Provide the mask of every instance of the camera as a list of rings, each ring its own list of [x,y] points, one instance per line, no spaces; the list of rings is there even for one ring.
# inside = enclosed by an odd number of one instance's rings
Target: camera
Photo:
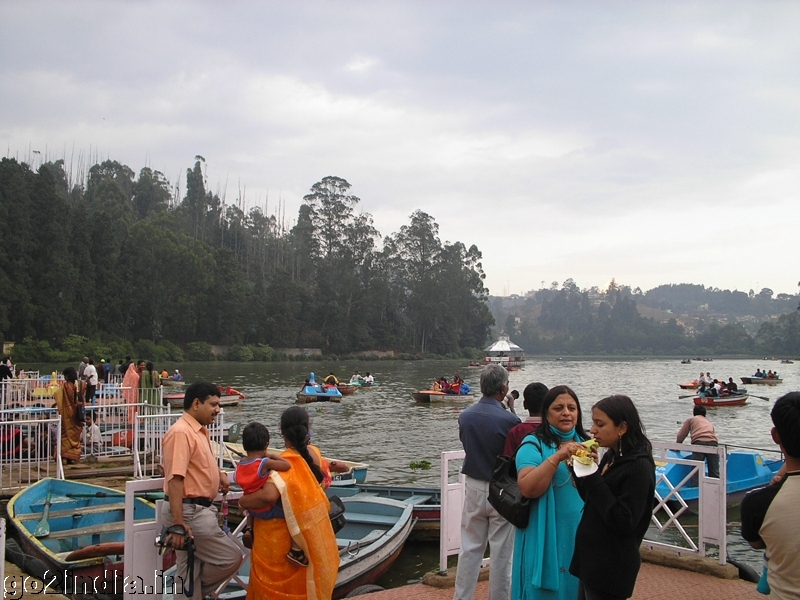
[[[161,532],[155,539],[155,544],[159,549],[159,554],[163,554],[169,548],[173,548],[168,537],[172,534],[176,534],[183,537],[183,546],[181,550],[190,552],[194,550],[194,540],[188,534],[184,526],[177,524],[169,527],[163,527]]]

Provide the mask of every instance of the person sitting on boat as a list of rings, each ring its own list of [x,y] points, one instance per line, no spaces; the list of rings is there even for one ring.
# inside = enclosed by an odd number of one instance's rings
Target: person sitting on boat
[[[697,381],[700,386],[703,386],[709,383],[706,379],[706,378],[703,372],[700,372],[700,373],[699,377]]]
[[[727,389],[732,393],[737,391],[738,390],[738,386],[734,381],[732,377],[729,377],[729,380],[727,384]]]
[[[754,377],[761,378],[765,377],[764,376],[764,373],[759,369],[761,368],[757,368],[757,370],[754,375]]]
[[[721,387],[718,393],[720,397],[726,397],[731,395],[731,393],[727,386],[726,382],[722,381],[718,383]]]
[[[692,445],[697,445],[718,447],[718,439],[715,432],[714,426],[706,417],[707,412],[705,407],[701,405],[696,405],[693,409],[693,416],[685,421],[677,434],[676,443],[682,443],[689,434]],[[708,477],[719,478],[719,455],[715,453],[692,453],[691,460],[705,461],[708,466]]]
[[[363,382],[363,377],[360,375],[358,370],[357,369],[351,377],[349,383],[353,384],[357,384],[361,382]]]
[[[175,369],[174,375],[173,375],[172,379],[176,381],[181,381],[183,380],[183,376],[182,375],[178,369]]]
[[[363,381],[365,385],[372,385],[374,382],[374,377],[369,373],[371,372],[366,372],[366,374]]]
[[[713,379],[713,388],[715,393],[712,395],[718,396],[720,395],[722,390],[722,386],[720,382],[716,379]]]
[[[328,386],[338,386],[339,382],[339,381],[332,370],[328,376],[327,376],[323,379],[323,383]]]

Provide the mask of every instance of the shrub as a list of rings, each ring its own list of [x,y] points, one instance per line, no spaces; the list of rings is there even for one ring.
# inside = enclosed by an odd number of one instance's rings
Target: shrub
[[[191,361],[213,361],[214,357],[212,351],[211,345],[205,342],[192,342],[187,345],[186,354],[186,360]]]
[[[159,343],[159,348],[165,357],[164,360],[178,362],[182,362],[184,359],[184,353],[182,349],[174,343],[165,340]]]
[[[240,362],[251,362],[254,358],[253,352],[250,347],[242,345],[234,345],[227,351],[227,359],[231,361]]]

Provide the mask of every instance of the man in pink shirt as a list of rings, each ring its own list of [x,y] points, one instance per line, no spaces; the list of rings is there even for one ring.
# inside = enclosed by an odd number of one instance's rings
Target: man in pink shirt
[[[693,411],[693,416],[685,421],[678,433],[676,443],[682,443],[689,434],[692,445],[700,445],[718,447],[718,441],[713,424],[706,417],[707,412],[705,407],[701,405],[695,405]],[[719,478],[719,455],[715,453],[711,454],[699,453],[692,453],[691,460],[705,460],[708,466],[708,477]]]

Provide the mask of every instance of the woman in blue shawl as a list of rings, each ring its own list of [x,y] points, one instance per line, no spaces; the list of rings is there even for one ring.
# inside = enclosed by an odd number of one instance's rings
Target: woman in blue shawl
[[[532,504],[528,528],[516,530],[512,572],[512,600],[575,600],[578,592],[578,579],[568,572],[573,553],[575,536],[583,505],[565,461],[583,446],[582,442],[589,438],[582,427],[582,415],[577,395],[568,386],[553,387],[545,397],[542,408],[543,422],[537,431],[524,439],[516,454],[516,463],[519,487],[524,496],[536,499]]]

